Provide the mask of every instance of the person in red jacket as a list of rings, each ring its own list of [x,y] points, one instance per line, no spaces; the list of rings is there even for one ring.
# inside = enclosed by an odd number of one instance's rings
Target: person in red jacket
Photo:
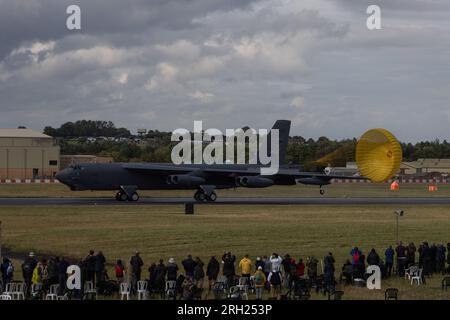
[[[124,267],[121,260],[117,260],[117,262],[115,266],[115,275],[118,283],[122,283],[124,278]]]
[[[300,257],[299,260],[297,264],[296,265],[296,271],[295,276],[296,274],[297,279],[300,278],[304,277],[305,269],[305,264],[304,264],[302,259]]]

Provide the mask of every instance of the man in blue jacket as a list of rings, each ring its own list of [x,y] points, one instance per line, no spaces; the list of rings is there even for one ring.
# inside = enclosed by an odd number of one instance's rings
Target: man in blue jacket
[[[387,271],[387,275],[389,278],[392,274],[392,271],[394,259],[394,255],[395,253],[391,245],[386,249],[385,253],[386,267]]]

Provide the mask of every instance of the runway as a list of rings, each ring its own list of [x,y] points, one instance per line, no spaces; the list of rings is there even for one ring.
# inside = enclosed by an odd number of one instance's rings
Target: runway
[[[211,205],[450,205],[450,198],[329,198],[325,197],[305,198],[220,198],[213,202],[198,203],[193,198],[142,198],[136,202],[119,202],[112,198],[15,198],[0,198],[0,206],[32,206],[36,205],[47,206],[61,206],[70,205],[74,206],[85,205],[173,205],[191,203],[202,205],[206,204]]]

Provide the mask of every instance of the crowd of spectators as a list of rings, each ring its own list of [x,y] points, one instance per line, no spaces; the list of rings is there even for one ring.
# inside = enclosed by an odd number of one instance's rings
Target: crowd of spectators
[[[101,251],[95,253],[92,249],[85,258],[75,263],[80,267],[82,284],[89,280],[98,288],[107,282],[119,285],[124,282],[130,284],[132,295],[137,292],[138,281],[145,280],[149,292],[164,294],[168,281],[176,282],[180,295],[184,299],[200,298],[205,291],[209,293],[215,288],[220,277],[225,290],[237,285],[251,285],[257,299],[262,299],[265,291],[271,299],[279,299],[284,289],[289,291],[293,289],[300,280],[308,283],[312,287],[328,290],[336,285],[337,281],[350,285],[357,279],[367,280],[367,267],[373,265],[379,266],[383,278],[395,276],[404,277],[406,269],[413,265],[422,269],[423,281],[433,273],[450,274],[450,245],[421,243],[418,247],[412,242],[407,245],[400,242],[395,247],[389,246],[380,253],[373,247],[367,254],[357,246],[351,249],[348,257],[340,270],[336,271],[336,261],[331,251],[320,260],[313,256],[306,257],[305,261],[301,257],[297,260],[288,254],[281,256],[275,252],[270,255],[257,256],[254,260],[247,254],[240,259],[230,252],[226,252],[218,259],[213,255],[205,265],[200,257],[186,256],[179,265],[173,256],[165,263],[164,258],[152,263],[147,267],[148,277],[142,275],[145,264],[137,250],[127,261],[117,260],[114,266],[114,275],[109,277],[106,266],[107,259]],[[41,284],[43,293],[53,284],[58,284],[61,295],[66,291],[67,269],[70,264],[64,257],[53,257],[38,259],[31,251],[21,266],[22,278],[28,289],[34,284]],[[5,257],[1,265],[2,287],[14,280],[15,270],[12,261]],[[339,279],[335,278],[339,273]]]

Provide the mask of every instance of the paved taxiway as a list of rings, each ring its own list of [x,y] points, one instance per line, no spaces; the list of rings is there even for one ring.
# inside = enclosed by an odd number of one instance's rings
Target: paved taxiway
[[[329,198],[325,197],[307,198],[235,198],[220,198],[215,202],[198,203],[199,204],[230,205],[302,205],[450,205],[450,198]],[[136,202],[119,202],[112,198],[0,198],[0,206],[17,205],[90,205],[158,205],[162,204],[167,205],[171,205],[191,203],[196,203],[192,198],[142,198]]]

